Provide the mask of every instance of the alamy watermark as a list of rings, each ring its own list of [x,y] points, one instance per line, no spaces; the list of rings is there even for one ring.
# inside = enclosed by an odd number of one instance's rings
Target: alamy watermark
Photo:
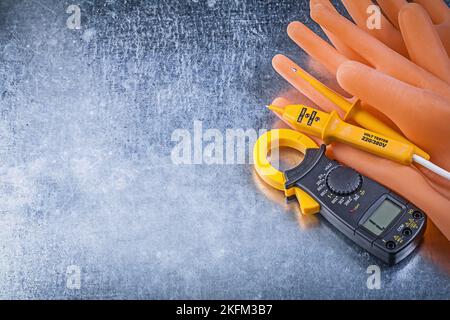
[[[66,277],[67,275],[66,282],[66,288],[72,290],[79,290],[81,287],[81,269],[79,266],[75,265],[71,265],[66,268]]]
[[[81,29],[81,9],[78,5],[72,4],[67,7],[66,12],[67,13],[71,15],[67,18],[66,23],[67,28],[71,29],[72,30],[77,30]]]
[[[175,143],[171,153],[171,158],[173,163],[179,165],[201,164],[214,165],[253,164],[253,148],[259,136],[267,132],[266,129],[257,130],[253,129],[245,129],[239,128],[227,129],[223,132],[217,129],[212,128],[204,130],[202,121],[194,121],[192,131],[185,129],[177,129],[172,132],[171,137],[171,141]]]
[[[366,11],[369,16],[367,19],[366,25],[369,30],[375,30],[375,29],[379,30],[381,29],[382,19],[382,13],[381,8],[377,5],[369,5]]]
[[[375,265],[371,265],[367,267],[366,273],[371,275],[367,278],[366,286],[367,285],[368,290],[377,290],[381,289],[381,270],[379,266]]]

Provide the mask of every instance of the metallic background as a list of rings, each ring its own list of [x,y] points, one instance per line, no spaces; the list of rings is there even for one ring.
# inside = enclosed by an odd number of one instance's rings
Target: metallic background
[[[192,132],[193,120],[203,121],[203,129],[215,128],[224,133],[227,128],[271,128],[276,120],[262,107],[290,86],[271,69],[271,57],[282,51],[300,63],[305,61],[305,54],[289,40],[285,31],[288,22],[299,19],[319,31],[308,15],[308,1],[239,0],[71,1],[49,0],[1,0],[0,9],[0,298],[167,298],[240,298],[245,299],[312,298],[450,298],[450,245],[432,225],[428,229],[425,242],[415,255],[395,267],[387,267],[355,245],[319,217],[300,218],[295,204],[285,205],[281,194],[271,191],[255,178],[251,165],[173,165],[170,154],[175,144],[171,139],[172,130],[184,128]],[[68,30],[66,7],[72,3],[81,5],[82,30]],[[367,290],[366,267],[379,263],[382,273],[380,290]],[[67,268],[70,264],[81,267],[81,289],[67,289]]]

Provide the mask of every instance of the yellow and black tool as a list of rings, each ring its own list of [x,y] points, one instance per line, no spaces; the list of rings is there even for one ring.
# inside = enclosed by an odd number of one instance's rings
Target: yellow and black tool
[[[288,199],[294,198],[298,200],[302,214],[314,214],[318,212],[333,225],[356,243],[377,257],[390,264],[396,263],[407,257],[419,243],[426,227],[427,217],[423,212],[405,199],[369,178],[362,175],[354,170],[328,158],[325,154],[326,149],[325,145],[318,147],[316,143],[308,137],[296,131],[288,129],[277,129],[268,132],[261,136],[255,144],[253,153],[256,172],[265,182],[276,189],[284,191]],[[267,157],[272,150],[281,147],[290,147],[304,153],[304,159],[298,166],[283,173],[274,168]]]
[[[394,139],[347,123],[340,119],[336,111],[328,113],[303,105],[290,105],[283,108],[271,105],[267,107],[281,116],[294,129],[304,133],[309,134],[322,139],[327,145],[335,141],[341,142],[390,160],[406,165],[411,165],[414,161],[450,181],[450,173],[444,169],[434,164],[426,159],[415,153],[417,149],[414,145],[400,141]]]
[[[255,145],[253,152],[254,165],[257,172],[264,182],[276,189],[285,192],[286,197],[290,198],[291,197],[296,196],[299,202],[302,214],[313,214],[318,213],[320,209],[320,205],[312,198],[309,195],[299,188],[285,189],[285,178],[282,172],[274,168],[267,158],[267,156],[271,150],[275,148],[286,147],[292,148],[305,154],[307,149],[311,149],[318,148],[317,144],[310,138],[295,131],[287,129],[280,129],[278,130],[271,130],[260,137]]]
[[[402,143],[411,145],[414,150],[414,153],[429,161],[430,156],[420,148],[412,143],[402,135],[387,125],[365,110],[361,108],[361,102],[358,98],[352,103],[319,81],[311,75],[299,67],[292,67],[292,71],[298,76],[309,83],[310,85],[324,97],[345,112],[343,119],[344,121],[353,120],[362,127],[386,137],[388,137]]]
[[[414,149],[413,145],[395,140],[368,130],[349,124],[340,119],[336,111],[328,113],[309,107],[302,105],[289,105],[283,109],[275,106],[268,106],[269,109],[277,113],[296,130],[320,138],[327,144],[329,144],[335,141],[345,143],[377,155],[409,166],[413,162]]]

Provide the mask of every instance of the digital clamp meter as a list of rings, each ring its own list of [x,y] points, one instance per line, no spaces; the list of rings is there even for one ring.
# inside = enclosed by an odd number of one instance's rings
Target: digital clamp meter
[[[284,172],[285,182],[285,189],[298,188],[304,191],[320,204],[320,212],[324,218],[357,244],[385,262],[391,265],[399,262],[406,257],[418,246],[426,227],[427,220],[426,216],[422,211],[406,200],[378,183],[362,175],[354,170],[328,158],[325,154],[327,146],[323,145],[319,148],[310,148],[306,150],[304,160],[296,167]]]

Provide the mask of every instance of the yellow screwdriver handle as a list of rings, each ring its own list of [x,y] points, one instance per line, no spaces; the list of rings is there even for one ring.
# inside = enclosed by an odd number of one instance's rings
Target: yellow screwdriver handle
[[[361,102],[359,99],[352,103],[336,92],[331,89],[308,73],[301,68],[293,64],[293,71],[299,76],[306,81],[315,89],[330,101],[344,111],[345,113],[344,121],[351,119],[363,127],[370,130],[404,143],[413,145],[414,153],[428,160],[431,159],[429,155],[419,147],[414,145],[403,136],[368,112],[361,108]]]
[[[414,153],[428,160],[430,159],[430,155],[416,145],[412,144],[409,140],[399,133],[391,128],[383,122],[368,112],[364,110],[360,107],[360,100],[357,100],[352,106],[348,112],[343,120],[351,119],[363,127],[371,131],[373,131],[406,144],[410,144],[414,149]]]
[[[338,141],[382,157],[407,165],[411,165],[414,152],[414,147],[410,144],[405,143],[347,123],[340,119],[338,115],[335,111],[328,113],[309,107],[302,105],[289,105],[284,110],[274,107],[270,107],[271,109],[276,108],[277,113],[282,111],[283,118],[297,130],[321,138],[327,145],[334,141]]]

